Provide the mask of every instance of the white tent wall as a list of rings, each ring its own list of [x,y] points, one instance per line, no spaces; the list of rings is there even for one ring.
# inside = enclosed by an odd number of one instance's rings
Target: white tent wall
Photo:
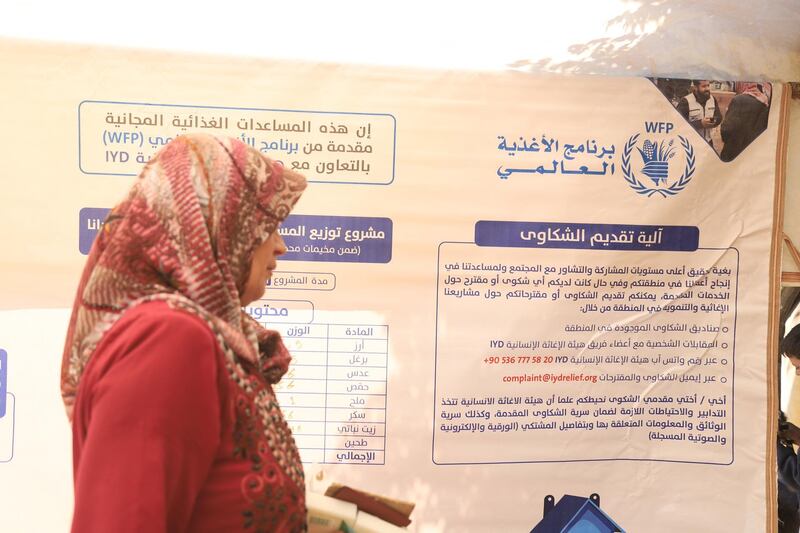
[[[713,79],[795,81],[800,75],[800,38],[796,30],[800,17],[797,0],[757,0],[746,4],[729,0],[606,0],[592,1],[572,0],[548,3],[515,0],[498,5],[487,3],[469,4],[447,0],[439,2],[416,0],[388,5],[360,0],[333,3],[317,0],[286,2],[239,1],[224,8],[210,2],[165,4],[156,0],[143,0],[125,11],[98,0],[79,0],[72,2],[10,0],[3,3],[0,21],[0,36],[152,49],[323,62],[477,70],[517,69],[539,74],[562,73],[636,76],[705,77]]]

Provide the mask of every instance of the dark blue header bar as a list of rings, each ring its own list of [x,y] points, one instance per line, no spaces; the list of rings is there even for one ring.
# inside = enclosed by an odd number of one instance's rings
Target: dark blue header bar
[[[280,260],[374,263],[388,263],[392,256],[392,220],[388,218],[314,215],[289,215],[279,228],[279,232],[283,237],[289,251]]]
[[[699,228],[692,226],[667,226],[565,223],[555,222],[530,222],[478,221],[475,226],[475,243],[479,246],[613,250],[670,251],[682,251],[689,252],[697,250],[699,241]]]

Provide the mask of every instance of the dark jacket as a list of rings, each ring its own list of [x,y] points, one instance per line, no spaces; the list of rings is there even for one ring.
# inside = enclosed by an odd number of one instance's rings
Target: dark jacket
[[[680,99],[680,100],[676,108],[679,113],[702,135],[705,128],[703,128],[700,120],[691,120],[690,117],[689,103],[686,96]],[[722,116],[718,102],[715,102],[715,107],[713,119],[713,124],[708,128],[709,130],[719,125],[722,120]],[[711,94],[707,99],[702,99],[695,94],[695,98],[701,106],[705,106],[708,99],[714,97]]]
[[[769,107],[754,97],[747,94],[739,94],[731,100],[721,127],[721,137],[724,144],[720,156],[723,161],[731,161],[737,156],[759,135],[767,128]]]
[[[797,533],[800,528],[800,515],[798,511],[798,498],[800,494],[800,467],[797,456],[792,446],[777,445],[778,466],[778,507],[779,533]]]

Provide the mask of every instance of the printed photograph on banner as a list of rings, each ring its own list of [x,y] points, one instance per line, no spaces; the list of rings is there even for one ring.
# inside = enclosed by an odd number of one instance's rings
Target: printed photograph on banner
[[[731,162],[767,128],[769,111],[771,102],[772,85],[766,82],[730,81],[699,79],[649,78],[670,102],[678,112],[715,151],[723,162]]]

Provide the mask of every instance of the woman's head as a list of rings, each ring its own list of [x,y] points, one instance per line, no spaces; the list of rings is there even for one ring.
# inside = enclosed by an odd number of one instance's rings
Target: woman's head
[[[800,376],[800,325],[795,325],[790,332],[780,341],[780,353],[786,357],[795,369],[796,374]]]
[[[94,282],[108,285],[103,272],[108,268],[125,275],[115,277],[114,283],[125,285],[125,291],[116,296],[128,300],[128,292],[178,292],[216,316],[231,321],[238,317],[242,296],[251,297],[258,291],[244,291],[252,274],[256,275],[261,267],[274,267],[272,259],[283,251],[276,243],[278,225],[289,213],[305,187],[304,178],[263,157],[259,152],[239,141],[203,135],[185,135],[171,142],[148,163],[126,200],[114,209],[99,239],[97,265],[83,298],[90,305],[107,292],[94,291]],[[249,268],[258,248],[272,251],[266,265]]]
[[[68,408],[76,390],[78,379],[96,344],[105,332],[131,304],[149,299],[172,299],[190,305],[216,325],[234,351],[245,359],[256,360],[258,341],[265,334],[243,316],[241,306],[261,297],[276,260],[286,249],[277,230],[307,186],[303,177],[264,157],[256,150],[237,140],[202,134],[179,136],[157,153],[144,168],[126,198],[111,211],[90,252],[78,290],[66,342],[62,372],[63,391]]]

